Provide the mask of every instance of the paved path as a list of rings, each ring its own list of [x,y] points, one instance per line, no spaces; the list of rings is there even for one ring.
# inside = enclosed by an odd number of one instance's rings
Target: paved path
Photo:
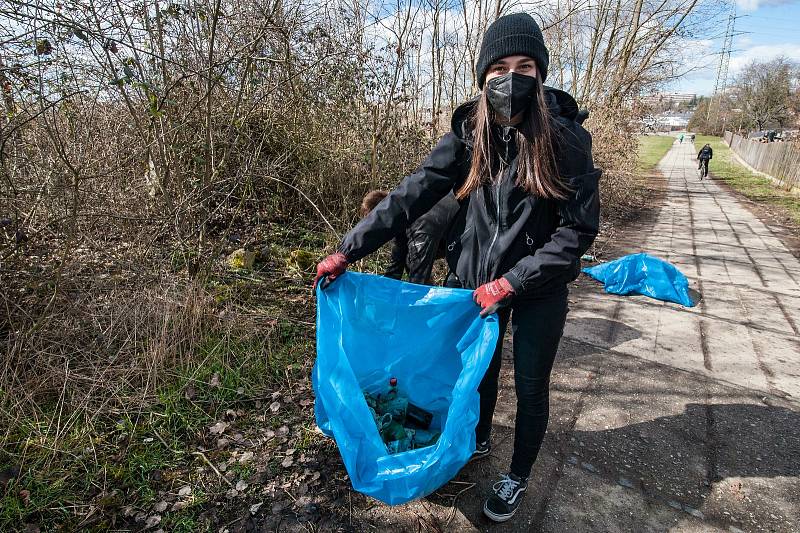
[[[573,291],[570,314],[553,379],[549,433],[532,476],[530,493],[513,521],[502,527],[511,531],[585,532],[596,531],[672,531],[677,532],[800,531],[800,265],[773,233],[713,180],[698,181],[692,143],[676,144],[658,166],[668,180],[668,193],[655,225],[642,226],[641,239],[629,251],[647,251],[675,263],[690,279],[691,286],[703,295],[699,305],[690,309],[645,298],[606,295],[596,287]],[[465,531],[496,529],[481,515],[481,498],[498,472],[508,469],[515,406],[510,359],[503,372],[503,387],[495,421],[493,458],[466,467],[455,481],[430,498],[393,510],[377,505],[371,520],[402,530]]]

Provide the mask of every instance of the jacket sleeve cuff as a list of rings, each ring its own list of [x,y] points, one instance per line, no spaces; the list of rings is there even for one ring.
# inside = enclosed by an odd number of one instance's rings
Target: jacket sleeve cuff
[[[342,243],[336,250],[337,253],[340,253],[344,255],[346,259],[348,264],[351,264],[360,259],[362,258],[358,257],[354,257],[353,254],[348,254],[347,250],[346,252],[346,247]]]
[[[518,295],[523,292],[523,285],[520,279],[512,272],[508,272],[502,277],[511,285],[513,289],[515,294]]]

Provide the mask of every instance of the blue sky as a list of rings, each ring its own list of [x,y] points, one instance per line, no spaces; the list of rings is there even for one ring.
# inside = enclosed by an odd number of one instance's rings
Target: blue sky
[[[800,0],[737,0],[737,17],[735,31],[742,34],[734,37],[729,70],[729,83],[739,69],[754,59],[768,60],[781,54],[800,63]],[[719,37],[708,42],[697,42],[690,45],[707,50],[703,63],[705,67],[691,73],[672,83],[667,90],[708,95],[713,92],[718,62],[728,15],[720,15],[719,20],[709,21],[709,27],[719,28]]]

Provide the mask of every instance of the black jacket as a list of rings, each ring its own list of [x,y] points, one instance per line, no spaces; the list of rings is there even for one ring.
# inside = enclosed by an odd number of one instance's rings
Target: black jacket
[[[591,154],[591,135],[574,120],[579,112],[574,99],[565,92],[546,87],[546,95],[556,132],[556,156],[559,173],[573,191],[568,198],[561,201],[532,196],[515,184],[516,156],[498,182],[481,186],[460,202],[460,209],[447,238],[447,261],[451,271],[446,285],[472,289],[503,275],[513,286],[518,297],[540,297],[562,290],[565,284],[575,279],[580,272],[580,258],[594,240],[599,227],[599,201],[598,182],[602,171],[594,167]],[[461,186],[469,169],[472,137],[468,117],[476,99],[461,106],[454,113],[451,132],[444,136],[418,170],[409,176],[345,236],[339,250],[352,262],[374,251],[409,225],[443,197]]]
[[[713,158],[713,151],[711,147],[703,147],[698,154],[697,158],[700,159],[707,159],[709,160]]]

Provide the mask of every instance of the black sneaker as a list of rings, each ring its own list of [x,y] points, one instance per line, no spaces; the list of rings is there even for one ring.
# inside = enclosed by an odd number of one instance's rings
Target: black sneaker
[[[491,445],[488,439],[481,442],[476,442],[476,448],[468,462],[470,462],[489,456],[491,451]]]
[[[493,489],[493,493],[486,501],[484,505],[484,514],[492,520],[496,522],[503,522],[509,520],[515,513],[522,499],[527,488],[527,479],[522,479],[511,473],[507,475],[503,475],[500,481],[494,484]]]

